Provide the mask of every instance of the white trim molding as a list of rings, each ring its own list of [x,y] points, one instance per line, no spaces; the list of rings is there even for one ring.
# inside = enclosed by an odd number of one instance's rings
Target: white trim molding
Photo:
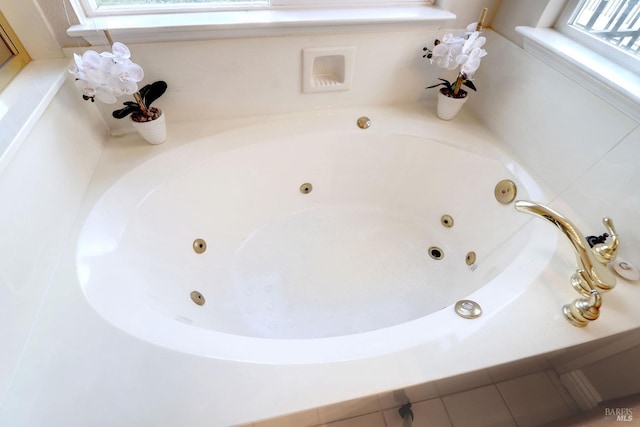
[[[68,70],[72,64],[67,58],[58,60],[39,60],[30,62],[9,84],[0,94],[0,175],[31,131],[52,100],[68,77]]]
[[[234,37],[276,36],[281,35],[327,33],[350,31],[393,29],[438,29],[444,24],[455,20],[455,14],[433,6],[405,6],[401,7],[374,7],[281,9],[192,13],[158,14],[87,18],[84,23],[71,26],[66,33],[72,37],[82,37],[93,45],[104,45],[105,39],[111,38],[126,43],[156,42]]]
[[[582,411],[597,408],[602,399],[598,392],[581,370],[576,370],[560,375],[560,380],[566,388],[569,393],[574,399]]]

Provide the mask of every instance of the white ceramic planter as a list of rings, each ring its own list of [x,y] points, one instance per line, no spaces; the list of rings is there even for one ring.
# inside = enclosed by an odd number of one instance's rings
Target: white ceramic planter
[[[167,136],[165,114],[161,111],[159,117],[155,120],[144,122],[139,122],[133,121],[130,116],[130,121],[133,126],[144,139],[150,144],[156,145],[164,142]]]
[[[468,99],[468,96],[461,98],[455,98],[447,96],[443,92],[444,88],[438,91],[437,115],[440,119],[447,120],[451,120],[456,116]]]

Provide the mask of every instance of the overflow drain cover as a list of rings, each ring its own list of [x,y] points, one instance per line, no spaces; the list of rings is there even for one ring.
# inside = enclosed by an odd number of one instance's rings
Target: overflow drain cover
[[[458,315],[464,318],[473,319],[478,317],[482,314],[482,310],[479,304],[473,301],[469,300],[459,300],[455,305],[455,310]]]

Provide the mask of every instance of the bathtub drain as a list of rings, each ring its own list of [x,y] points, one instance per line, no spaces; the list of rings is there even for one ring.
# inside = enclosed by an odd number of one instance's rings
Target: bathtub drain
[[[311,183],[305,183],[300,186],[300,192],[303,194],[308,194],[312,191],[313,187]]]

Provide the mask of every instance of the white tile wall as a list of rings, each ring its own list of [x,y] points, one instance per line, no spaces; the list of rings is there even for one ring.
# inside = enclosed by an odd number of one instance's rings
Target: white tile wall
[[[381,410],[380,404],[378,398],[374,395],[333,405],[322,407],[318,409],[318,414],[320,423],[329,423],[333,421],[352,417],[373,412],[377,412]]]
[[[507,40],[491,32],[486,32],[488,54],[478,72],[476,79],[478,90],[467,104],[504,143],[537,177],[541,177],[550,188],[559,194],[565,193],[572,184],[576,183],[614,147],[637,126],[635,122],[570,79],[534,58]]]
[[[568,203],[586,212],[590,212],[589,220],[594,232],[601,233],[605,231],[600,221],[602,217],[609,216],[614,220],[617,230],[621,237],[620,256],[640,267],[640,233],[638,233],[637,219],[640,214],[640,169],[638,161],[640,157],[640,128],[636,128],[622,139],[610,151],[606,153],[598,163],[572,184],[564,196]]]
[[[444,396],[490,384],[493,382],[488,370],[481,370],[437,381],[435,382],[440,395]]]
[[[0,175],[0,222],[2,226],[2,237],[0,241],[0,317],[2,344],[0,355],[0,407],[5,395],[45,293],[90,178],[100,156],[105,138],[104,124],[96,111],[78,101],[78,92],[71,82],[67,82],[59,90],[35,126]]]
[[[145,73],[144,83],[162,79],[168,83],[167,93],[157,101],[157,106],[165,111],[168,121],[187,121],[304,111],[333,107],[406,103],[436,98],[435,91],[424,89],[429,84],[435,82],[441,70],[422,57],[422,48],[441,35],[443,31],[382,31],[377,32],[330,34],[325,35],[227,39],[164,43],[130,44],[133,60],[143,66]],[[302,49],[308,48],[337,47],[355,46],[354,75],[350,91],[302,93]],[[128,130],[128,123],[110,117],[111,108],[105,108],[106,119],[114,130]]]
[[[493,381],[498,382],[503,381],[520,376],[541,371],[549,367],[549,364],[544,356],[537,356],[509,363],[488,368],[490,374]]]

